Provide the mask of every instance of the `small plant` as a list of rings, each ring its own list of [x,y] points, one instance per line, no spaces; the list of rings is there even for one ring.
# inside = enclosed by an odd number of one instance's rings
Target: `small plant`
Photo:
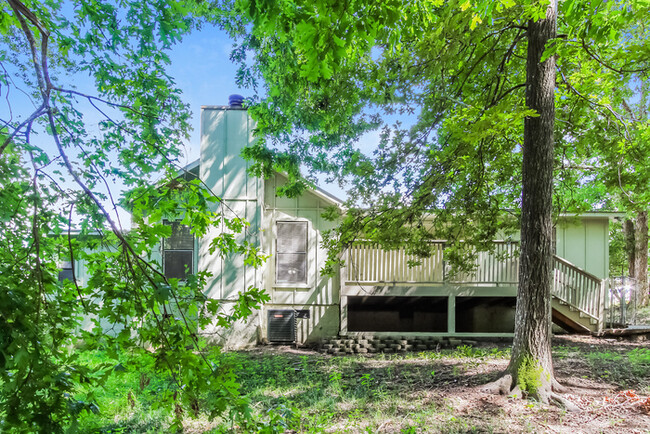
[[[529,393],[530,394],[535,395],[542,385],[542,378],[541,378],[543,371],[542,367],[538,364],[532,356],[525,356],[521,361],[517,373],[517,383],[520,389]]]
[[[345,385],[341,383],[342,378],[342,374],[337,371],[333,371],[329,376],[329,382],[332,389],[334,391],[339,394],[342,392],[345,387]]]
[[[462,345],[457,347],[455,351],[456,355],[456,357],[472,358],[480,354],[480,350],[476,350],[472,347],[468,345]]]
[[[647,371],[650,366],[650,349],[644,348],[636,348],[629,352],[628,357],[629,360],[632,365],[634,371],[638,371],[643,372]]]
[[[360,381],[361,385],[366,388],[370,388],[374,382],[374,378],[368,373],[366,373],[361,376]]]
[[[388,365],[386,368],[386,376],[387,376],[389,380],[393,380],[394,376],[393,371],[393,367],[392,365]]]
[[[340,372],[334,371],[336,372],[331,373],[329,377],[330,384],[331,383],[339,383],[342,378],[342,374]]]

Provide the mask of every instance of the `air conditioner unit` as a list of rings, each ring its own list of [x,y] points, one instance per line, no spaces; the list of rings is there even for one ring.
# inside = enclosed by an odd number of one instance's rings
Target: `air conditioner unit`
[[[296,319],[294,310],[284,310],[270,309],[268,312],[268,336],[269,342],[295,342],[296,336]]]

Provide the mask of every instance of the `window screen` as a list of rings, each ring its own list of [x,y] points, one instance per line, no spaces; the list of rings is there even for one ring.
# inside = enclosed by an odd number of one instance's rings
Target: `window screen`
[[[276,283],[287,284],[307,284],[307,233],[308,227],[307,222],[277,222],[276,264]]]
[[[183,225],[176,221],[170,222],[165,220],[163,224],[171,226],[172,230],[171,236],[163,240],[163,267],[164,273],[166,278],[186,279],[188,275],[192,274],[193,270],[194,246],[194,239],[189,226]]]

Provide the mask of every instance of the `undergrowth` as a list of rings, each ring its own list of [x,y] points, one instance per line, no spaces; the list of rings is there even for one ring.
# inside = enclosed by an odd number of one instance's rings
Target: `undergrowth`
[[[542,386],[542,379],[543,369],[534,358],[529,356],[523,358],[517,371],[517,384],[521,390],[533,395],[536,395],[538,391]]]
[[[650,373],[650,349],[646,348],[635,348],[627,352],[613,351],[594,351],[585,354],[586,359],[594,372],[597,372],[600,378],[608,381],[613,382],[625,387],[632,387],[641,386],[646,388],[650,388],[650,383],[647,378]]]
[[[388,427],[395,432],[483,432],[507,430],[504,420],[496,415],[459,415],[452,403],[446,401],[444,390],[461,386],[476,386],[489,382],[494,374],[480,369],[484,364],[497,363],[504,367],[510,355],[509,349],[461,346],[456,349],[399,354],[378,354],[370,356],[326,356],[314,353],[304,354],[259,350],[225,353],[222,362],[237,374],[241,392],[250,402],[252,414],[256,421],[255,429],[239,426],[227,418],[209,421],[203,408],[196,417],[186,414],[186,432],[256,432],[279,433],[289,431],[314,433],[327,432],[380,432]],[[157,407],[156,394],[173,391],[171,379],[153,377],[146,373],[125,371],[119,377],[109,378],[104,390],[80,391],[84,399],[95,399],[99,413],[85,412],[75,428],[77,432],[100,433],[129,433],[166,432],[170,422]],[[591,367],[591,375],[597,377],[607,371],[611,380],[622,383],[650,384],[650,349],[636,348],[627,352],[603,351],[588,351],[575,347],[555,346],[555,359],[571,358]],[[535,375],[527,376],[525,370],[520,373],[520,380],[530,392],[536,387]],[[107,362],[101,353],[86,354],[100,367]]]

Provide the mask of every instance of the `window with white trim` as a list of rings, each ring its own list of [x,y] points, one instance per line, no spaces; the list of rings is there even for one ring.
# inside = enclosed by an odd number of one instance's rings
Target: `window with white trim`
[[[276,283],[283,285],[304,285],[308,284],[307,271],[308,225],[307,221],[278,221],[276,224],[277,231],[276,248]]]
[[[172,231],[171,235],[163,240],[162,252],[163,258],[163,270],[166,278],[174,278],[183,280],[193,273],[194,251],[194,238],[190,231],[190,227],[182,224],[178,221],[168,221],[166,220],[162,223],[171,227]]]

